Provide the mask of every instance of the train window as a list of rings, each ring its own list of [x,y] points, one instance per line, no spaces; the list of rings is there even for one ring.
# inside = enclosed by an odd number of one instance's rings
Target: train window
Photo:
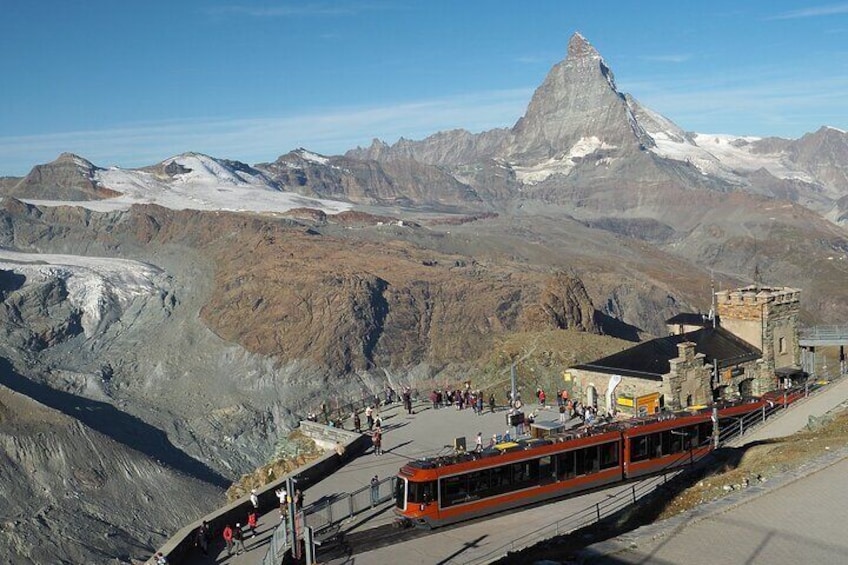
[[[597,472],[599,469],[599,451],[598,446],[593,446],[584,449],[584,466],[586,474]]]
[[[575,475],[580,476],[586,474],[585,461],[585,449],[575,450]]]
[[[538,460],[531,460],[512,464],[512,470],[513,488],[518,489],[533,483],[536,482],[538,475]]]
[[[644,460],[649,457],[649,442],[648,440],[649,436],[640,436],[631,438],[630,447],[631,452],[630,455],[630,460],[633,462]]]
[[[447,477],[441,480],[440,500],[442,507],[448,507],[466,501],[468,494],[466,476],[462,475],[460,476]]]
[[[687,433],[683,430],[667,430],[661,433],[661,449],[662,455],[667,455],[679,453],[683,451],[683,435],[679,435]]]
[[[436,493],[437,493],[435,481],[421,482],[416,482],[410,481],[409,484],[407,496],[407,501],[414,503],[430,502],[436,500]]]
[[[539,473],[539,480],[543,483],[550,483],[554,478],[553,460],[551,456],[545,456],[538,459]]]
[[[705,422],[698,425],[698,438],[696,444],[697,446],[707,445],[711,441],[712,435],[712,422]]]
[[[557,479],[562,480],[572,478],[575,476],[575,451],[570,451],[565,453],[558,455],[556,459],[557,475]]]
[[[510,466],[501,466],[490,470],[490,491],[491,495],[501,494],[507,492],[511,489],[511,470]]]
[[[619,462],[619,442],[613,442],[611,443],[607,443],[600,446],[600,469],[606,469],[618,466]]]
[[[467,474],[468,480],[468,490],[470,495],[474,498],[481,498],[489,495],[490,489],[490,474],[489,470],[484,470]]]

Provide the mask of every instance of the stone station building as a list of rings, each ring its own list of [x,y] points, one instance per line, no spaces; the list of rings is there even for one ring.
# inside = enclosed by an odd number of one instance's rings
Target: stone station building
[[[568,373],[574,395],[598,410],[648,414],[658,411],[664,407],[675,410],[721,400],[762,394],[779,386],[778,374],[791,374],[799,372],[800,350],[798,335],[800,290],[782,287],[750,286],[739,289],[714,293],[714,315],[682,314],[666,321],[670,335],[647,341],[613,355],[571,368]]]

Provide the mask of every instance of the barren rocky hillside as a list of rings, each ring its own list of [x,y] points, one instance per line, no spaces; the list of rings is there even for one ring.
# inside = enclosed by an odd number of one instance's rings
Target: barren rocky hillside
[[[67,563],[100,563],[144,559],[176,529],[220,504],[223,499],[222,489],[174,471],[154,459],[107,437],[76,419],[32,400],[24,393],[14,392],[4,385],[18,386],[20,378],[14,377],[7,363],[2,363],[2,383],[0,387],[0,461],[3,483],[0,493],[0,542],[4,562],[20,564]],[[82,404],[82,409],[97,410],[96,406]]]

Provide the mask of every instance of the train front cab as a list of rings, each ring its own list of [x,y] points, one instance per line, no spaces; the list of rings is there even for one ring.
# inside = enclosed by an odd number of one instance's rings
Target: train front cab
[[[695,462],[710,452],[712,444],[712,423],[708,414],[673,418],[631,428],[624,431],[624,474],[628,479],[654,473],[658,473]]]
[[[434,469],[416,469],[405,465],[400,471],[396,481],[394,497],[395,505],[394,511],[397,516],[410,521],[411,524],[420,527],[431,527],[433,523],[438,522],[437,486],[437,476]]]

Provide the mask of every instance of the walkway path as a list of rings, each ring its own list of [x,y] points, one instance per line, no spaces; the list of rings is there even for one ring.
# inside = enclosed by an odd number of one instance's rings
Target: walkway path
[[[585,548],[581,563],[602,565],[647,564],[659,565],[732,563],[790,565],[800,563],[848,563],[848,539],[845,535],[845,520],[848,515],[845,493],[848,489],[848,446],[834,446],[833,452],[769,482],[751,487],[667,520],[646,526],[628,534]],[[804,428],[811,416],[819,416],[844,406],[848,400],[848,378],[843,378],[770,421],[753,433],[742,437],[738,444],[743,444],[790,435]]]
[[[774,565],[796,565],[800,563],[848,563],[848,538],[845,533],[846,506],[845,493],[848,489],[848,450],[844,449],[831,456],[817,472],[804,469],[788,475],[777,485],[769,485],[767,494],[745,491],[736,499],[732,497],[680,517],[638,530],[635,534],[586,548],[582,563],[597,565],[647,564],[660,565],[682,564],[691,565],[714,565],[718,563],[736,563]]]

